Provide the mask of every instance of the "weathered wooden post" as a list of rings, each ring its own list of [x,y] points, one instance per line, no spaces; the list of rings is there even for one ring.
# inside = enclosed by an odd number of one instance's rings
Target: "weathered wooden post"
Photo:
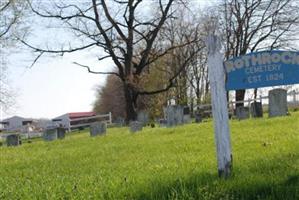
[[[209,35],[206,40],[206,44],[208,48],[208,68],[210,81],[212,104],[212,113],[213,113],[215,137],[217,149],[218,171],[220,177],[224,177],[226,178],[231,174],[232,166],[232,160],[231,147],[230,134],[228,113],[226,92],[225,85],[225,72],[223,62],[223,56],[220,52],[221,46],[219,37],[213,35]]]
[[[112,114],[113,113],[109,112],[109,123],[111,126],[112,122]]]

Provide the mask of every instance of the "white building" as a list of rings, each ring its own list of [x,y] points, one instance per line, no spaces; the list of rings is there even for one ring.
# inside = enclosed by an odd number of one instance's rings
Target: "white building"
[[[32,126],[33,122],[33,119],[28,118],[24,118],[17,116],[13,116],[13,117],[5,119],[0,122],[1,125],[2,123],[2,129],[3,131],[14,132],[25,132],[32,131],[30,130],[34,128]]]

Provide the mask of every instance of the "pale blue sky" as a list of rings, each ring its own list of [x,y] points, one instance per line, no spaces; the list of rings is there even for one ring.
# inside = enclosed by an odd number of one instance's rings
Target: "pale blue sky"
[[[87,73],[86,69],[72,64],[73,61],[84,61],[84,63],[92,65],[104,70],[109,69],[112,65],[109,61],[103,62],[100,64],[93,60],[90,55],[77,53],[70,55],[66,55],[62,57],[44,57],[30,69],[25,67],[30,66],[31,57],[22,58],[24,54],[14,55],[9,57],[9,77],[12,87],[16,90],[17,94],[16,105],[8,114],[3,114],[3,118],[14,115],[38,118],[43,117],[50,118],[69,112],[90,111],[92,108],[92,103],[95,99],[95,89],[96,85],[103,85],[105,80],[105,76]]]
[[[105,81],[105,76],[101,75],[90,74],[83,68],[82,68],[71,63],[75,61],[93,66],[95,70],[107,71],[113,67],[112,62],[108,60],[99,63],[92,52],[86,53],[80,53],[66,54],[62,57],[58,56],[43,56],[32,68],[28,68],[34,58],[33,54],[27,49],[10,49],[11,53],[17,51],[17,53],[12,53],[7,57],[8,63],[8,73],[11,86],[17,91],[16,105],[8,113],[0,112],[0,120],[14,115],[18,115],[23,117],[42,118],[52,118],[68,112],[90,111],[95,98],[95,89],[96,85],[103,85]],[[38,21],[33,19],[31,27],[32,34],[30,39],[31,43],[39,44],[46,41],[51,44],[56,43],[56,39],[69,38],[63,31],[59,32],[46,28],[52,25],[38,19]],[[212,1],[198,0],[194,0],[193,2],[205,4]],[[40,28],[41,24],[45,28]]]

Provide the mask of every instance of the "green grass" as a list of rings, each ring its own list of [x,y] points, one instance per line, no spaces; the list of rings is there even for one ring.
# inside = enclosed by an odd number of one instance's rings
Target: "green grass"
[[[0,199],[123,199],[266,199],[299,199],[299,113],[292,113],[292,116],[279,118],[238,121],[231,121],[233,155],[234,157],[233,176],[227,180],[219,179],[217,175],[214,135],[211,122],[181,126],[174,128],[146,128],[138,134],[132,134],[125,128],[110,128],[106,136],[91,138],[87,132],[68,135],[65,140],[50,142],[34,141],[15,148],[0,146]]]

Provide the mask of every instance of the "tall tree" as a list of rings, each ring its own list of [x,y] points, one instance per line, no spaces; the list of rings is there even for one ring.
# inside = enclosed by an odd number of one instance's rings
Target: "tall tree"
[[[222,19],[223,28],[225,41],[226,41],[226,59],[246,54],[246,53],[263,50],[268,50],[294,47],[293,41],[298,40],[298,31],[295,30],[298,29],[299,15],[298,16],[299,5],[299,0],[224,0],[221,5]],[[244,100],[245,94],[245,90],[236,90],[236,101],[240,101]],[[243,106],[243,103],[238,103],[237,106]]]
[[[24,22],[25,18],[24,16],[27,10],[27,4],[25,1],[17,0],[1,0],[0,3],[0,56],[0,100],[0,108],[4,110],[5,112],[14,104],[15,100],[15,93],[11,87],[9,83],[7,74],[8,70],[8,62],[6,58],[7,55],[11,49],[11,48],[16,46],[17,41],[17,37],[24,37],[25,33],[27,28]]]
[[[168,79],[167,84],[149,91],[139,86],[140,78],[143,72],[154,62],[158,60],[165,55],[172,49],[188,45],[194,41],[187,40],[173,47],[171,44],[156,45],[158,36],[167,21],[175,17],[175,5],[181,4],[185,5],[183,0],[158,0],[153,2],[138,0],[119,1],[115,0],[111,1],[103,0],[90,0],[90,2],[79,3],[64,1],[54,1],[51,6],[47,5],[47,8],[39,8],[31,4],[31,8],[34,13],[41,17],[52,19],[56,19],[62,21],[64,27],[73,30],[76,36],[84,41],[80,46],[73,47],[79,43],[74,44],[70,40],[67,48],[63,47],[58,49],[41,48],[31,45],[27,42],[22,42],[39,53],[38,57],[44,53],[67,53],[84,50],[94,47],[97,47],[104,50],[105,54],[98,58],[101,61],[108,58],[112,60],[117,68],[117,72],[106,72],[92,71],[90,67],[80,63],[76,64],[87,68],[89,72],[97,74],[112,74],[118,76],[122,82],[126,103],[126,115],[127,121],[136,119],[137,103],[138,97],[142,95],[151,95],[166,91],[174,85],[174,80],[180,73],[183,69],[179,69],[176,74]],[[146,10],[144,5],[151,6],[152,10]]]

